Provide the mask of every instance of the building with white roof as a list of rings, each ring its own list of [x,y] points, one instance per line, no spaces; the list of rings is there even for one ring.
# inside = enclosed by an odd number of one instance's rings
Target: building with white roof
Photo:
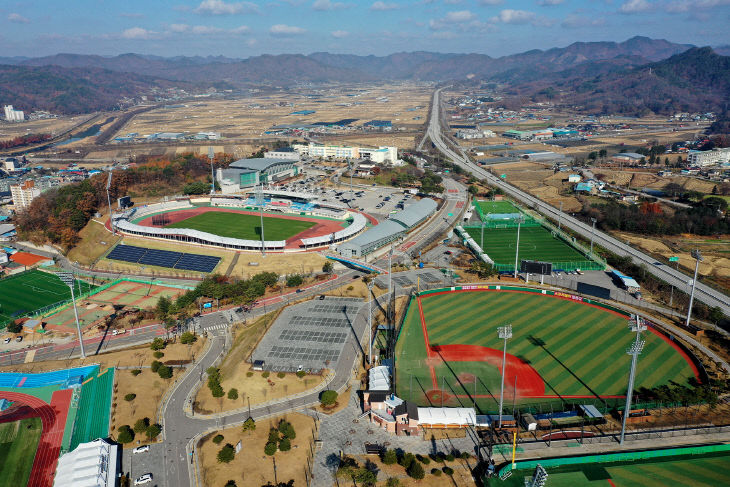
[[[688,153],[687,161],[690,166],[705,166],[730,162],[730,148],[720,148],[708,151],[697,151],[693,150]]]
[[[76,449],[64,455],[59,458],[54,479],[54,487],[115,487],[120,468],[120,453],[118,445],[112,443],[104,439],[98,439],[87,443],[80,443]]]

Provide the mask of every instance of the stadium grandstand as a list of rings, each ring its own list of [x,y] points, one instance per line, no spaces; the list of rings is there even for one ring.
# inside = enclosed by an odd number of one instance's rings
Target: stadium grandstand
[[[264,158],[250,158],[237,160],[230,164],[228,168],[218,168],[216,178],[221,188],[221,192],[225,194],[236,193],[248,188],[252,188],[256,185],[279,181],[299,174],[299,168],[294,160],[269,157]]]
[[[119,445],[112,443],[105,439],[100,438],[93,441],[79,444],[76,449],[60,457],[54,480],[54,487],[65,487],[69,486],[80,487],[115,487],[117,483],[117,477],[121,469],[121,453]]]

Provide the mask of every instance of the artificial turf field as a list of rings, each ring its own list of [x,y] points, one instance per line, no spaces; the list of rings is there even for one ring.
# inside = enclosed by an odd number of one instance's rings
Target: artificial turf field
[[[508,361],[505,383],[505,399],[523,405],[557,401],[602,403],[597,396],[609,401],[624,397],[631,358],[624,352],[635,336],[628,331],[627,318],[606,310],[573,301],[535,293],[504,291],[458,291],[441,294],[425,294],[418,298],[412,298],[396,344],[396,389],[399,396],[423,406],[440,406],[442,396],[439,391],[445,391],[443,406],[471,406],[475,395],[477,408],[484,413],[497,412],[501,377],[502,341],[498,338],[497,327],[511,323],[514,335],[508,342]],[[683,385],[696,374],[688,359],[660,336],[649,331],[642,336],[646,343],[638,364],[635,387],[654,387],[674,381]],[[431,353],[427,353],[421,318],[422,309]]]
[[[589,259],[562,240],[552,235],[548,230],[541,226],[522,226],[520,230],[519,260],[535,260],[556,263],[585,261]],[[515,265],[515,249],[517,237],[517,227],[513,228],[485,228],[483,249],[495,263]],[[464,228],[477,244],[481,244],[481,228]]]
[[[730,485],[730,454],[714,454],[705,456],[683,456],[651,459],[622,463],[593,463],[546,468],[548,476],[547,487],[655,487],[678,486],[713,487]],[[516,470],[511,477],[503,481],[498,479],[491,480],[489,486],[524,487],[524,477],[531,477],[534,471]]]
[[[26,272],[8,277],[0,280],[0,326],[3,326],[14,318],[27,312],[31,312],[39,309],[71,298],[71,290],[55,275],[36,270]],[[75,288],[76,296],[95,287],[83,281],[76,280]]]
[[[184,228],[197,230],[225,237],[250,240],[259,240],[261,236],[261,225],[260,216],[230,212],[205,212],[166,226],[166,228]],[[315,222],[292,219],[269,217],[264,216],[264,236],[266,240],[285,240],[314,226]]]
[[[42,430],[40,418],[36,417],[0,424],[0,486],[25,486],[28,482]]]
[[[494,213],[499,214],[515,213],[519,212],[518,208],[513,205],[510,201],[476,201],[479,207],[484,214]]]

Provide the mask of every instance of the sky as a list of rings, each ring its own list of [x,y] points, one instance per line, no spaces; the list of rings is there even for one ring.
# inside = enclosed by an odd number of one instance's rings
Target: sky
[[[562,47],[576,41],[621,41],[639,35],[701,46],[730,44],[730,0],[379,0],[375,1],[305,0],[239,1],[225,0],[3,0],[0,4],[0,56],[41,56],[59,53],[114,55],[131,52],[164,56],[220,55],[241,58],[264,54],[328,52],[367,55],[384,55],[404,51],[469,52],[500,56],[528,50]]]

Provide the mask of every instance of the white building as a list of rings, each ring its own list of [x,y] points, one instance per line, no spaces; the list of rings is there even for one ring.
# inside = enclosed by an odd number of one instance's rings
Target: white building
[[[296,161],[300,161],[300,153],[293,148],[287,147],[269,151],[264,153],[264,158],[282,159],[286,159]]]
[[[23,183],[16,185],[10,185],[11,194],[16,211],[27,208],[31,203],[33,199],[40,195],[41,190],[35,186],[35,182],[32,180],[28,180]]]
[[[721,148],[708,151],[689,151],[687,161],[690,166],[705,166],[730,162],[730,148]]]
[[[308,155],[312,157],[331,157],[339,159],[343,159],[352,158],[356,159],[360,158],[369,159],[376,163],[386,163],[393,164],[397,162],[397,147],[387,146],[383,146],[376,148],[357,147],[345,146],[316,144],[311,142],[307,145],[301,144],[297,144],[293,147],[302,155]]]
[[[64,455],[59,458],[54,479],[54,487],[113,487],[117,485],[117,478],[120,468],[119,447],[101,438],[87,443],[80,443],[76,449]]]
[[[460,139],[466,139],[489,138],[497,136],[493,131],[489,130],[471,129],[459,129],[455,134],[456,137]]]
[[[20,110],[15,110],[12,105],[5,105],[4,108],[5,120],[12,122],[19,122],[24,121],[24,112]]]

